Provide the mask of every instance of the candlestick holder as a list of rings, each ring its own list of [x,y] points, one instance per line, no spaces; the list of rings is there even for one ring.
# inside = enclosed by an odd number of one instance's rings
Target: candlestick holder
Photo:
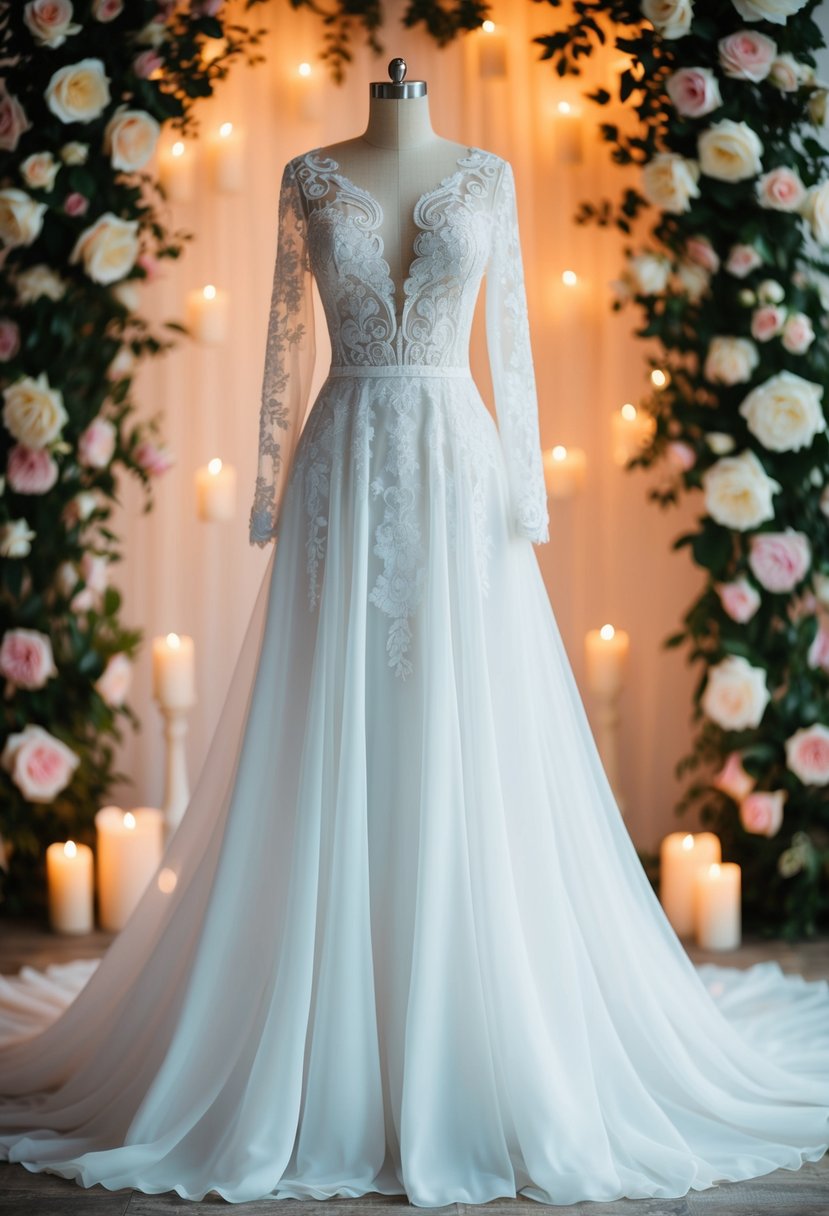
[[[184,814],[190,799],[190,794],[185,745],[188,727],[187,716],[189,707],[174,707],[165,705],[159,702],[159,708],[164,720],[164,737],[166,746],[164,796],[162,804],[167,838],[172,835]]]
[[[621,814],[626,815],[626,805],[619,788],[618,739],[620,716],[618,701],[620,688],[605,688],[595,692],[597,708],[596,715],[596,742],[606,774]]]

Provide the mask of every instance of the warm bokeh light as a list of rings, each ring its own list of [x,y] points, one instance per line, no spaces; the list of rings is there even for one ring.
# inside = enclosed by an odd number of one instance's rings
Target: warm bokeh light
[[[615,635],[615,628],[610,624],[605,624],[600,628],[599,633],[603,640],[611,640]]]
[[[623,404],[620,412],[625,419],[631,421],[635,420],[637,416],[637,412],[636,407],[630,402]]]
[[[233,122],[224,122],[219,129],[219,134],[221,138],[228,138],[232,135],[233,129]]]
[[[567,455],[567,450],[565,446],[561,445],[555,445],[552,450],[552,455],[554,460],[560,461],[565,459]]]
[[[221,458],[213,458],[208,463],[208,472],[212,475],[218,475],[221,471],[223,466]]]
[[[124,812],[123,821],[123,827],[129,830],[134,830],[136,827],[136,820],[134,815],[131,811]]]
[[[561,279],[563,284],[568,287],[572,287],[576,285],[578,281],[578,277],[575,271],[569,269],[562,272]]]
[[[560,100],[557,105],[558,112],[563,115],[568,115],[572,113],[572,108],[570,103],[565,100]]]
[[[181,640],[179,635],[171,631],[166,637],[166,644],[172,649],[178,649],[181,645]]]
[[[204,287],[203,291],[203,295],[206,300],[212,300],[216,298],[217,290],[215,286],[209,284]]]
[[[666,386],[669,378],[666,372],[661,369],[652,369],[650,376],[653,385],[657,388],[662,388]]]
[[[487,19],[482,22],[482,30],[486,33],[492,33],[495,29],[495,23],[491,19]]]
[[[157,884],[162,893],[171,893],[175,888],[177,884],[177,875],[172,869],[165,867],[158,872]]]
[[[185,152],[185,144],[181,141],[176,141],[171,148],[171,156],[178,158],[183,156]]]
[[[63,851],[65,856],[70,857],[75,857],[77,854],[77,846],[74,841],[68,840],[64,845]]]
[[[311,73],[311,64],[307,62],[301,62],[298,66],[298,74],[303,77],[308,77]]]

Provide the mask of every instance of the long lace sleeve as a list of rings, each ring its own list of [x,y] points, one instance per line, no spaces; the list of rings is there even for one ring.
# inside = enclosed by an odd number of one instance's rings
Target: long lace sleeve
[[[258,470],[250,519],[250,543],[262,546],[277,536],[280,507],[305,411],[314,364],[315,348],[312,279],[308,256],[306,219],[301,192],[292,161],[287,163],[282,176],[279,201],[277,251],[270,308],[259,423]]]
[[[498,426],[509,480],[512,521],[517,532],[537,543],[549,541],[549,516],[540,441],[536,389],[528,322],[528,315],[519,235],[514,177],[510,162],[504,161],[502,173],[496,187],[492,246],[486,273],[486,331]]]

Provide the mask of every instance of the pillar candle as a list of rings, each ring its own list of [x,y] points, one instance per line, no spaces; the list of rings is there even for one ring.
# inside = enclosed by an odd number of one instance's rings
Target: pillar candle
[[[196,471],[197,512],[200,519],[208,521],[225,521],[234,518],[236,506],[236,471],[233,466],[224,465],[220,458],[215,458],[206,465]]]
[[[195,154],[192,146],[179,139],[161,149],[159,153],[159,178],[170,201],[185,203],[192,201],[194,186]]]
[[[318,80],[319,72],[315,72],[310,62],[304,61],[298,64],[294,80],[294,86],[297,116],[301,122],[318,122],[322,116],[322,99]]]
[[[621,687],[624,667],[629,650],[629,634],[623,630],[617,630],[609,623],[598,629],[589,630],[585,638],[588,686],[594,694],[604,697],[617,694]]]
[[[554,124],[557,162],[561,164],[578,164],[582,162],[583,156],[582,124],[580,115],[570,102],[563,100],[557,104]]]
[[[695,876],[700,867],[721,862],[721,846],[719,838],[712,832],[691,833],[678,831],[668,834],[662,841],[660,849],[660,866],[659,897],[664,910],[678,936],[690,936],[694,930]]]
[[[190,636],[171,633],[163,637],[154,637],[152,647],[153,695],[163,707],[173,709],[190,708],[196,702],[193,640]]]
[[[655,419],[650,415],[636,408],[632,403],[625,403],[612,417],[613,460],[622,467],[649,442],[655,430]]]
[[[506,76],[506,41],[503,33],[497,29],[494,22],[488,19],[482,22],[479,38],[479,73],[482,78],[502,78]]]
[[[69,934],[82,934],[91,932],[94,926],[93,891],[93,854],[89,846],[69,841],[49,845],[46,852],[49,916],[50,924],[55,932]]]
[[[140,808],[128,812],[112,805],[98,811],[95,817],[97,840],[97,874],[100,923],[105,930],[117,933],[126,923],[157,869],[163,853],[163,814],[155,808]]]
[[[694,929],[697,943],[704,948],[712,950],[731,950],[739,946],[741,938],[741,869],[737,863],[713,863],[698,868],[694,875]]]
[[[206,345],[218,345],[226,339],[228,307],[226,293],[218,289],[213,284],[208,284],[204,288],[192,291],[187,296],[187,327],[195,338]]]
[[[586,463],[586,456],[584,450],[577,448],[567,448],[561,445],[557,445],[551,449],[544,451],[543,456],[546,486],[548,494],[554,498],[563,498],[572,496],[581,488],[584,482]]]
[[[220,128],[212,149],[214,181],[217,190],[224,193],[235,193],[241,191],[244,185],[244,142],[242,134],[231,122],[224,122]]]

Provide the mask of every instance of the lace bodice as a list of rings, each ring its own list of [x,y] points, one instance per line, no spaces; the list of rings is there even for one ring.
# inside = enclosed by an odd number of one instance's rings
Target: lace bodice
[[[384,252],[382,207],[372,194],[343,175],[336,160],[316,148],[286,163],[281,183],[277,249],[260,416],[259,467],[250,523],[250,543],[264,544],[276,536],[280,505],[305,411],[314,359],[312,282],[316,281],[328,325],[333,365],[354,367],[461,368],[468,365],[469,332],[481,280],[486,272],[486,327],[498,422],[510,484],[513,521],[519,533],[535,541],[548,540],[548,518],[513,174],[509,162],[491,152],[471,146],[457,161],[456,169],[418,197],[412,213],[417,232],[401,293],[396,290]]]

